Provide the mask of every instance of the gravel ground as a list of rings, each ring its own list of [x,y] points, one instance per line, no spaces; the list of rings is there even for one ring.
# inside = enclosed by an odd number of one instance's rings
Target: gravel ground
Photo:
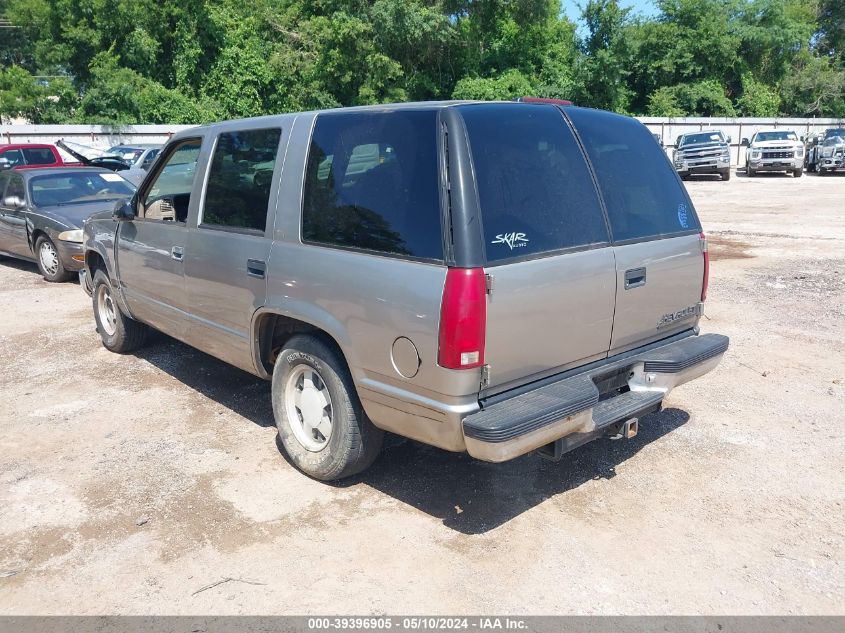
[[[687,183],[708,233],[714,262],[704,330],[730,334],[733,345],[715,372],[670,394],[663,412],[643,418],[637,438],[624,442],[596,441],[554,464],[529,456],[495,466],[409,442],[393,441],[369,473],[335,486],[318,483],[299,474],[279,455],[267,384],[163,336],[135,356],[114,356],[101,347],[94,329],[89,300],[76,284],[47,285],[31,265],[4,259],[0,269],[0,614],[108,614],[514,613],[519,614],[845,614],[845,430],[845,286],[845,176],[794,178],[774,175],[750,179],[739,174],[728,183],[702,179]]]

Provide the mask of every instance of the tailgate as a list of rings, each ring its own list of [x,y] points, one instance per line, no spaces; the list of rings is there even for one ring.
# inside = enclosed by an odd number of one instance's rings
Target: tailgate
[[[615,247],[617,272],[616,311],[610,348],[612,354],[662,338],[695,325],[700,315],[701,289],[704,263],[699,235],[688,235]]]
[[[487,307],[485,354],[488,376],[485,390],[497,392],[606,355],[610,341],[616,290],[614,256],[601,203],[586,158],[561,111],[553,105],[483,104],[459,105],[471,149],[481,219],[486,272],[493,280]]]
[[[616,285],[612,249],[608,247],[494,267],[489,270],[493,278],[493,289],[488,303],[485,359],[490,368],[488,388],[503,389],[606,356],[612,328]]]
[[[610,350],[611,354],[654,341],[695,325],[699,319],[704,273],[703,241],[700,237],[701,228],[691,201],[673,168],[646,128],[636,120],[605,112],[566,108],[567,113],[582,140],[593,167],[607,212],[616,260],[616,308]]]

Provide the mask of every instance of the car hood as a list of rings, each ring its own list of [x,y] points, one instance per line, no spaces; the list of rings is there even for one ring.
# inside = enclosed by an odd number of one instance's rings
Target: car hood
[[[721,141],[706,141],[708,142],[696,143],[690,143],[682,146],[677,150],[684,152],[684,151],[708,149],[713,148],[713,149],[726,147],[728,146],[727,142]]]
[[[96,214],[97,216],[108,217],[112,215],[117,200],[110,200],[106,201],[97,201],[89,203],[40,207],[37,212],[64,223],[73,228],[82,228],[84,221],[90,216]]]
[[[753,143],[752,147],[757,148],[784,147],[803,147],[803,144],[797,140],[770,140],[768,141],[757,141]]]

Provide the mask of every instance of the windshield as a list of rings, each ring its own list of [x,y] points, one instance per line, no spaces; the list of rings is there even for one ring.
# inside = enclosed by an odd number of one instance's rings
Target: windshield
[[[760,132],[756,134],[755,142],[768,141],[796,141],[799,139],[794,131],[771,131],[769,132]]]
[[[133,185],[118,175],[110,172],[100,173],[96,172],[92,173],[75,172],[37,176],[31,179],[29,185],[30,195],[34,205],[40,207],[59,205],[79,204],[94,201],[113,200],[132,196],[135,189]]]
[[[823,141],[823,146],[833,146],[845,143],[845,138],[838,136],[831,136],[827,138]],[[845,133],[845,130],[842,131]]]
[[[679,146],[683,146],[693,144],[716,142],[724,142],[724,137],[720,131],[716,131],[714,132],[707,132],[685,135],[681,137]]]
[[[134,162],[142,155],[145,150],[142,148],[137,148],[116,146],[107,150],[107,154],[118,156],[129,162]]]
[[[837,129],[830,129],[825,132],[825,138],[836,137],[840,137],[845,138],[845,128],[841,128]]]

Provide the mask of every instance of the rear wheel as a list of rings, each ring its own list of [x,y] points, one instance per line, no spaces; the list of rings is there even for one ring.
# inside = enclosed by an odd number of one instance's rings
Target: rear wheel
[[[60,259],[58,251],[55,245],[49,237],[42,235],[36,240],[35,251],[38,268],[44,279],[50,282],[64,282],[70,280],[73,275],[65,269]]]
[[[721,180],[724,181],[729,181],[731,175],[730,170],[729,168],[720,171]]]
[[[371,465],[378,455],[382,444],[384,433],[367,418],[356,392],[350,373],[343,359],[335,348],[320,338],[308,335],[298,335],[291,338],[277,358],[272,378],[272,397],[274,414],[281,442],[292,463],[305,474],[320,480],[336,480],[359,473]]]
[[[98,332],[105,347],[111,351],[118,353],[127,353],[135,350],[142,346],[148,333],[147,326],[123,314],[116,302],[112,286],[108,277],[103,270],[99,269],[94,273],[92,298],[94,314]]]

